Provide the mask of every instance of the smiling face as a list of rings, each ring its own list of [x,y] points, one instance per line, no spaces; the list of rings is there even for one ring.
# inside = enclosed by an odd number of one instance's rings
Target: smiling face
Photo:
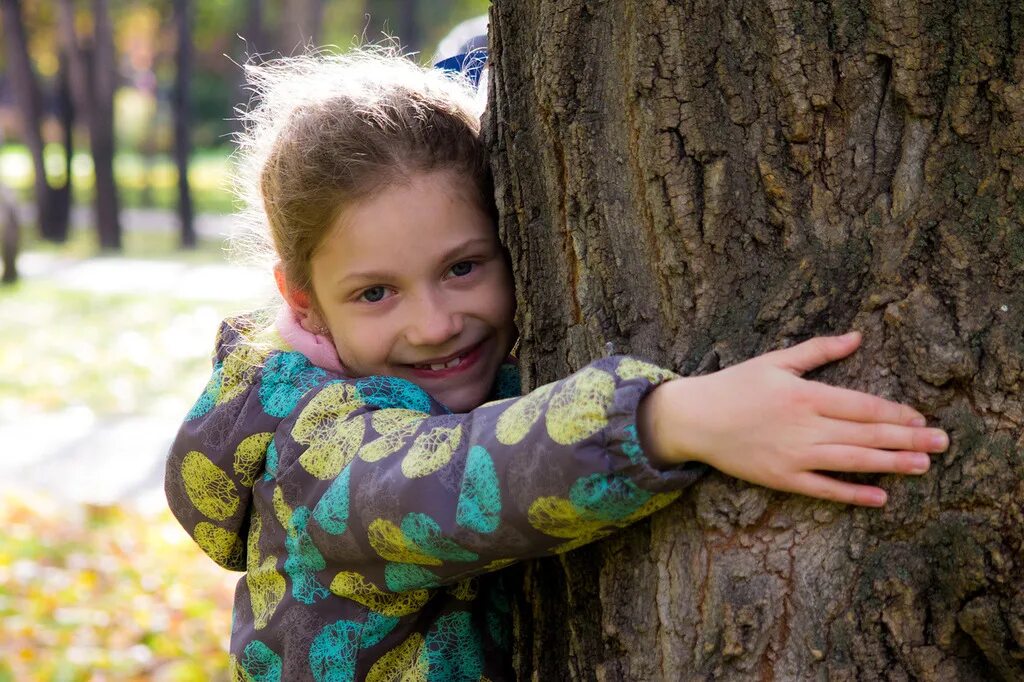
[[[473,198],[473,185],[450,171],[416,173],[408,183],[391,185],[345,211],[311,258],[312,287],[320,318],[330,332],[342,363],[353,376],[389,375],[410,380],[454,412],[466,412],[478,406],[487,398],[500,366],[510,351],[515,339],[513,289],[511,275],[492,221]]]

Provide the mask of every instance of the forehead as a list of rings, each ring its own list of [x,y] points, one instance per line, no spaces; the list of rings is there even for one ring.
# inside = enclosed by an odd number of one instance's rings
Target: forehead
[[[376,270],[384,268],[400,270],[415,268],[417,264],[430,265],[432,261],[464,243],[484,238],[496,242],[496,231],[490,217],[480,208],[471,183],[450,172],[433,172],[412,176],[408,182],[389,186],[344,211],[313,257],[313,266],[326,265],[341,278],[348,271],[371,268]]]

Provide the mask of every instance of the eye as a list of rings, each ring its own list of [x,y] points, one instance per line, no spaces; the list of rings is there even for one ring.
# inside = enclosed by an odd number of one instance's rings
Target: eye
[[[455,264],[450,269],[451,274],[456,277],[463,277],[469,274],[475,266],[474,262],[464,261]]]
[[[364,290],[360,295],[360,300],[371,303],[375,303],[384,299],[388,293],[384,286],[376,286]]]

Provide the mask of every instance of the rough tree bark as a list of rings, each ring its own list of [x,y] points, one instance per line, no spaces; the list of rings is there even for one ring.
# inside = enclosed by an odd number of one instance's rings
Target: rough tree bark
[[[491,15],[492,69],[487,131],[492,145],[501,231],[516,268],[523,377],[529,387],[563,376],[604,352],[605,343],[689,373],[707,372],[816,334],[861,329],[866,343],[854,357],[818,374],[819,379],[910,402],[951,433],[952,447],[922,479],[882,477],[891,503],[882,511],[853,509],[777,494],[712,474],[673,507],[609,540],[526,568],[524,601],[518,610],[517,666],[523,679],[1024,680],[1024,402],[1024,5],[1015,0],[962,3],[882,0],[669,1],[495,0]]]

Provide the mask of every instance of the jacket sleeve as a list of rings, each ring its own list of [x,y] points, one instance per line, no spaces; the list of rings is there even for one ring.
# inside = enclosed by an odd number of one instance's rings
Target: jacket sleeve
[[[540,388],[523,397],[488,403],[466,414],[448,414],[421,389],[404,380],[382,377],[329,383],[305,397],[293,417],[283,421],[274,440],[277,469],[257,495],[287,534],[287,545],[305,554],[307,565],[333,575],[331,592],[348,595],[385,586],[391,593],[437,587],[526,558],[567,551],[604,536],[667,505],[704,471],[699,465],[659,471],[650,465],[637,440],[636,411],[640,400],[657,385],[674,377],[672,373],[628,356],[601,359],[565,379]]]
[[[302,396],[331,380],[332,374],[312,365],[301,354],[294,352],[272,352],[266,347],[242,338],[249,320],[241,318],[224,322],[218,332],[217,350],[213,358],[213,373],[204,390],[185,418],[170,449],[166,465],[164,486],[169,507],[183,527],[212,559],[227,569],[246,570],[246,546],[253,502],[253,487],[263,475],[274,454],[273,438],[283,418],[291,413]]]

